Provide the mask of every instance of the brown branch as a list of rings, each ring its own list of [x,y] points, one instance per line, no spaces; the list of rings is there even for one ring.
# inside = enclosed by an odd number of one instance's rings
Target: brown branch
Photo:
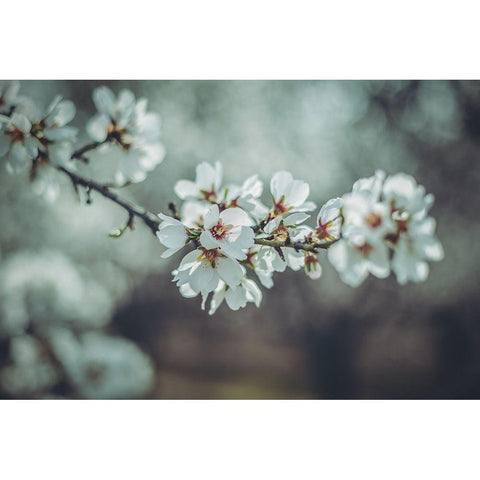
[[[275,248],[293,248],[298,251],[300,250],[312,252],[316,252],[320,249],[327,249],[333,244],[338,240],[334,240],[322,243],[299,242],[291,243],[290,241],[278,240],[271,240],[263,238],[255,238],[254,243],[258,245],[268,246]]]
[[[105,141],[103,142],[94,142],[90,143],[79,149],[73,152],[71,159],[78,159],[86,163],[88,163],[88,159],[83,155],[88,152],[93,150],[97,148],[104,143],[105,143]]]
[[[77,190],[78,185],[84,187],[89,192],[95,191],[99,193],[104,197],[109,199],[127,211],[130,217],[134,216],[140,218],[155,235],[157,231],[160,223],[159,218],[154,214],[120,197],[116,192],[112,191],[109,187],[83,177],[60,165],[55,168],[68,176]]]

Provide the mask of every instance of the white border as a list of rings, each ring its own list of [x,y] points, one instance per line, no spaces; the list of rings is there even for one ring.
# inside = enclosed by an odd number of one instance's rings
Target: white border
[[[384,401],[281,401],[36,401],[30,402],[3,402],[0,410],[2,466],[0,475],[6,479],[140,479],[152,478],[245,480],[254,479],[380,479],[384,480],[427,479],[478,479],[479,474],[477,433],[480,426],[477,402],[410,401],[406,402]]]
[[[331,78],[335,79],[442,78],[478,78],[480,71],[478,57],[478,15],[473,1],[459,0],[455,2],[406,0],[396,3],[377,0],[345,0],[337,2],[329,0],[250,0],[234,1],[216,0],[136,1],[88,0],[72,4],[61,0],[25,0],[2,4],[2,35],[1,78],[74,79],[102,78],[153,79],[250,79],[302,79]]]

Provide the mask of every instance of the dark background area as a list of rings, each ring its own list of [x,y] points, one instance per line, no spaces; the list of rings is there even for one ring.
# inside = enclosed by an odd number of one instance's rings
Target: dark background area
[[[224,182],[238,182],[256,172],[267,184],[274,171],[286,169],[310,183],[311,197],[318,205],[351,189],[352,182],[381,168],[390,173],[402,171],[415,176],[437,198],[431,213],[438,221],[437,233],[445,249],[445,261],[431,266],[430,276],[425,284],[400,287],[392,276],[383,281],[371,277],[357,290],[344,285],[322,254],[323,278],[313,282],[301,272],[275,273],[273,290],[263,290],[263,305],[232,312],[224,304],[213,317],[200,310],[200,299],[182,299],[169,274],[179,263],[181,254],[163,261],[159,243],[142,224],[117,241],[106,236],[125,221],[122,210],[96,196],[91,206],[78,202],[68,181],[62,178],[62,194],[53,205],[32,193],[26,177],[1,174],[0,193],[0,332],[0,395],[4,398],[260,398],[264,399],[309,398],[480,398],[479,242],[480,172],[480,82],[472,81],[130,81],[114,82],[22,81],[22,91],[44,106],[58,93],[76,102],[77,114],[74,124],[81,128],[95,111],[90,96],[95,86],[106,83],[116,92],[125,87],[149,99],[150,109],[162,115],[166,159],[143,183],[126,188],[124,194],[154,212],[166,212],[168,202],[175,199],[172,186],[180,178],[193,179],[195,166],[202,161],[221,161],[225,167]],[[73,363],[83,368],[72,384],[65,369],[52,356],[43,336],[55,329],[68,330],[80,338],[87,332],[100,332],[105,337],[127,339],[132,348],[110,360],[108,343],[93,353],[79,353]],[[108,165],[92,154],[90,167],[79,167],[83,174],[96,178],[108,175]],[[26,336],[38,339],[37,347],[12,356],[12,339]],[[47,365],[40,375],[36,370],[40,363]],[[78,145],[87,141],[82,132]]]

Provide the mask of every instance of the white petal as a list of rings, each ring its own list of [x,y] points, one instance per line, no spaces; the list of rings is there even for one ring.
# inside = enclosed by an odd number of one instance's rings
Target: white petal
[[[108,116],[111,116],[113,112],[115,104],[115,96],[111,90],[106,86],[100,86],[94,90],[93,95],[93,100],[96,107],[99,112],[104,114]]]
[[[235,289],[229,289],[226,291],[225,298],[226,302],[231,309],[235,311],[246,306],[247,300],[246,295],[246,291],[243,287],[239,287]]]
[[[208,229],[207,231],[203,231],[201,235],[200,236],[200,242],[202,246],[208,250],[217,248],[222,245],[222,242],[216,241]]]
[[[374,246],[368,257],[369,261],[369,269],[372,274],[378,278],[386,278],[390,273],[390,267],[389,260],[388,251],[387,247],[383,245]]]
[[[11,120],[12,124],[19,128],[22,132],[27,133],[29,133],[31,129],[31,123],[27,118],[25,115],[21,114],[14,113],[11,118]]]
[[[225,284],[221,281],[218,286],[215,290],[212,296],[212,298],[210,304],[209,315],[213,315],[217,310],[223,301],[225,297],[226,287],[225,289]]]
[[[239,285],[241,279],[244,275],[244,271],[238,262],[229,258],[225,257],[220,257],[217,262],[217,270],[220,277],[229,287],[234,288]]]
[[[177,196],[181,199],[186,199],[190,197],[198,197],[200,193],[197,184],[191,181],[185,180],[179,180],[175,185],[174,190]]]
[[[97,114],[87,122],[86,128],[87,132],[92,139],[99,142],[103,142],[107,138],[110,121],[109,117],[103,114]]]
[[[225,225],[244,226],[251,226],[253,222],[249,216],[245,211],[237,207],[233,207],[235,208],[230,208],[225,210],[220,213],[220,218]]]
[[[311,216],[303,212],[299,212],[287,216],[284,220],[284,224],[287,225],[297,225],[304,222],[306,220]]]
[[[290,185],[293,180],[293,178],[290,172],[281,171],[274,174],[271,180],[270,185],[271,192],[273,196],[276,201],[280,200],[282,196],[286,194],[287,189]]]
[[[185,229],[182,224],[180,226],[168,224],[164,226],[161,225],[159,231],[157,232],[157,236],[162,244],[168,248],[180,248],[184,246],[186,242],[187,238],[187,234]]]
[[[262,298],[262,293],[260,289],[254,281],[250,279],[244,279],[243,281],[243,285],[246,290],[247,296],[247,300],[252,302],[258,307],[260,307],[260,305]]]
[[[66,127],[55,128],[49,129],[45,129],[44,134],[47,139],[54,141],[71,140],[75,139],[78,130],[74,127]]]
[[[197,166],[196,171],[196,183],[200,190],[209,191],[213,189],[216,190],[217,176],[217,171],[213,166],[206,162],[203,162]]]
[[[285,195],[285,204],[289,206],[301,206],[305,202],[308,197],[310,190],[308,183],[304,182],[300,180],[294,180],[290,185],[289,189]]]
[[[190,274],[190,283],[193,289],[202,292],[206,293],[212,291],[217,287],[218,281],[218,277],[214,269],[210,266],[202,265]]]
[[[234,237],[229,235],[229,241],[233,244],[238,248],[243,249],[247,249],[254,245],[254,239],[255,235],[251,227],[239,227],[239,234]]]
[[[219,210],[218,205],[214,204],[213,203],[204,217],[204,225],[205,229],[209,229],[216,225],[218,225],[217,224],[219,220]]]

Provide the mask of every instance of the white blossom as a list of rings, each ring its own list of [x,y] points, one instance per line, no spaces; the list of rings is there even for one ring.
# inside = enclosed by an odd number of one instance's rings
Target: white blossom
[[[235,289],[240,283],[245,274],[245,268],[238,263],[237,261],[222,254],[219,248],[207,249],[201,247],[187,254],[182,260],[174,277],[178,287],[188,283],[195,292],[206,293],[216,290],[220,280],[224,281],[230,288]]]
[[[394,253],[392,261],[392,268],[400,284],[404,284],[409,281],[416,282],[422,282],[427,279],[429,271],[429,266],[427,261],[441,261],[444,257],[444,252],[441,244],[434,234],[435,230],[435,222],[433,218],[429,217],[422,219],[412,219],[404,231],[400,233],[399,237],[394,247]]]
[[[35,139],[31,134],[31,130],[32,124],[24,114],[13,113],[11,117],[0,116],[0,123],[1,127],[0,138],[0,157],[7,156],[7,170],[11,173],[17,173],[28,167],[30,162],[38,156],[38,147]]]
[[[213,293],[210,303],[209,314],[213,315],[217,310],[224,300],[230,309],[235,311],[246,306],[249,303],[254,303],[259,309],[262,298],[262,294],[257,284],[252,280],[245,277],[241,281],[240,285],[233,289],[229,288],[224,282],[220,282]]]
[[[432,194],[426,194],[423,186],[417,184],[416,180],[412,177],[402,173],[388,176],[383,186],[383,193],[386,202],[395,213],[400,214],[406,213],[410,216],[423,217],[427,214],[433,204],[434,198]]]
[[[187,180],[179,180],[176,184],[174,188],[176,194],[180,199],[187,200],[202,200],[211,203],[220,203],[220,193],[223,171],[222,166],[220,162],[216,162],[214,166],[206,162],[203,162],[196,167],[196,177],[194,182]]]
[[[9,362],[0,372],[0,384],[4,390],[18,398],[18,396],[32,396],[37,397],[57,383],[59,379],[58,373],[46,355],[41,343],[32,336],[28,335],[19,335],[12,338],[9,345],[10,355]]]
[[[365,280],[369,273],[379,278],[385,278],[389,275],[390,269],[388,253],[388,249],[386,245],[380,241],[373,243],[369,243],[365,242],[357,243],[358,239],[342,239],[328,248],[328,256],[329,260],[339,273],[342,280],[349,285],[353,287],[357,287]]]
[[[32,131],[39,143],[40,147],[44,149],[48,156],[48,160],[58,164],[65,164],[70,160],[74,150],[74,144],[77,134],[77,128],[68,125],[74,118],[76,111],[74,104],[68,100],[64,100],[61,96],[57,96],[47,108],[44,114],[32,122]]]
[[[341,235],[342,218],[341,213],[341,209],[344,201],[339,197],[331,199],[322,206],[317,217],[317,222],[314,231],[315,240],[319,242],[327,242],[339,239]]]
[[[290,172],[281,171],[274,174],[271,180],[270,185],[271,192],[273,199],[273,204],[272,211],[273,215],[282,215],[287,213],[310,211],[315,208],[315,203],[307,201],[310,191],[308,183],[300,180],[295,180]]]
[[[7,84],[0,85],[0,114],[3,115],[9,116],[14,113],[20,113],[28,116],[30,114],[36,109],[32,100],[22,95],[19,95],[20,85],[19,81],[12,81]]]
[[[228,256],[235,259],[242,260],[246,258],[246,254],[243,250],[250,248],[254,242],[254,231],[249,227],[252,223],[246,212],[239,208],[232,208],[226,209],[219,213],[219,206],[215,204],[210,207],[204,218],[204,230],[201,234],[199,239],[202,246],[208,250],[220,248],[221,252]]]
[[[418,282],[426,281],[429,271],[428,261],[438,261],[443,259],[444,255],[442,246],[435,235],[436,224],[434,219],[426,216],[434,201],[433,195],[425,193],[424,186],[418,185],[413,177],[403,174],[396,174],[387,178],[383,188],[385,198],[389,205],[392,212],[392,218],[396,226],[395,230],[387,239],[392,245],[394,253],[392,261],[392,268],[400,284],[404,284],[409,281]]]
[[[165,155],[165,150],[160,140],[160,119],[158,115],[147,111],[147,99],[136,100],[134,94],[128,90],[122,90],[116,98],[112,91],[106,86],[96,88],[93,94],[93,99],[98,112],[87,124],[87,131],[92,139],[100,143],[108,142],[101,148],[107,148],[112,145],[116,148],[115,153],[121,158],[115,175],[116,181],[120,183],[129,182],[142,182],[146,177],[147,173],[153,170],[163,159]]]

